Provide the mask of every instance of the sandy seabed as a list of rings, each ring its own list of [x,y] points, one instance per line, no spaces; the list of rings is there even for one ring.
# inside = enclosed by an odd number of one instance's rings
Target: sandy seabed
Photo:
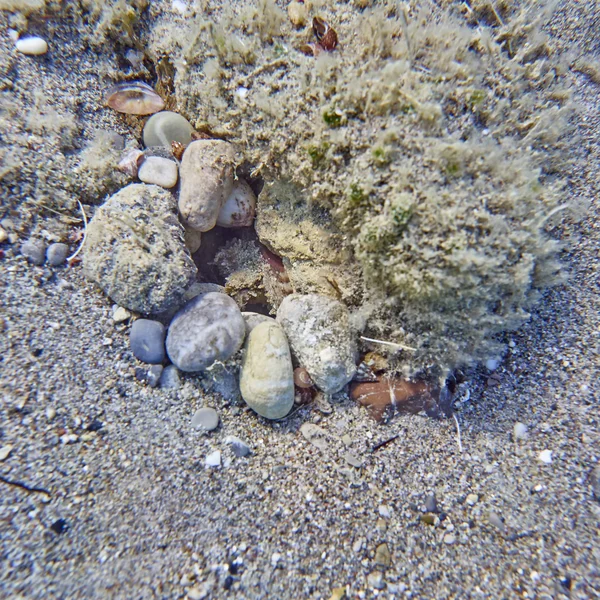
[[[600,115],[599,86],[581,73],[573,98],[583,107],[580,146],[587,156],[585,167],[570,176],[569,193],[589,201],[589,212],[577,224],[567,219],[555,232],[565,241],[564,261],[570,274],[567,284],[546,294],[527,325],[509,337],[512,346],[491,383],[483,367],[467,384],[470,396],[457,413],[462,435],[460,452],[455,423],[402,415],[381,426],[349,400],[337,402],[330,416],[306,407],[284,422],[268,422],[241,407],[202,393],[190,377],[177,392],[140,386],[133,375],[136,362],[129,349],[127,331],[113,324],[112,303],[84,279],[79,268],[32,267],[18,252],[27,230],[1,247],[0,447],[11,450],[0,463],[0,597],[13,598],[329,598],[346,585],[347,598],[600,598],[600,504],[593,496],[590,474],[599,461],[600,225],[598,220]],[[52,51],[41,59],[18,56],[8,35],[8,16],[0,14],[1,89],[17,119],[31,108],[33,88],[44,86],[51,105],[70,104],[83,122],[81,136],[103,127],[126,133],[128,127],[99,105],[102,92],[92,54],[81,50],[75,30],[56,22],[46,32]],[[11,130],[1,134],[4,153],[15,149],[21,176],[16,182],[0,181],[1,217],[20,221],[19,209],[28,210],[36,172],[60,182],[62,164],[40,135],[31,136],[24,152],[23,132]],[[587,53],[599,55],[598,2],[559,2],[549,31],[565,49],[576,43]],[[193,411],[208,403],[219,411],[222,425],[208,436],[190,428]],[[298,431],[304,422],[315,422],[329,434],[323,450],[311,445]],[[245,440],[253,450],[248,458],[235,458],[224,439],[232,434]],[[425,498],[435,492],[439,511],[433,525],[422,522]],[[205,468],[204,457],[219,448],[229,465],[216,469]],[[349,451],[365,462],[361,469],[349,470],[343,459]],[[515,422],[528,425],[526,440],[513,440]],[[538,460],[544,450],[552,451],[551,465]],[[395,440],[373,452],[378,443],[395,436]]]

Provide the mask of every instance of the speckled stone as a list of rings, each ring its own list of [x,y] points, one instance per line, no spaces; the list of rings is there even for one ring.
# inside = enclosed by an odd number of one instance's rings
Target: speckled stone
[[[181,371],[194,372],[201,371],[209,367],[216,361],[227,361],[242,345],[245,334],[245,322],[235,301],[225,294],[210,292],[198,296],[189,301],[174,317],[168,329],[166,347],[169,358]]]
[[[21,249],[21,254],[31,263],[40,266],[44,264],[46,256],[46,248],[44,242],[40,240],[32,239],[22,244]]]
[[[46,258],[48,262],[51,266],[59,266],[65,263],[66,260],[69,253],[69,248],[67,244],[61,243],[52,243],[48,248],[46,252]]]

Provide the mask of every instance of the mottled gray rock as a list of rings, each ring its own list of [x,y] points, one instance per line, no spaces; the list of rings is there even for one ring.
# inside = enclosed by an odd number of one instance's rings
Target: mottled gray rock
[[[206,392],[219,394],[224,399],[231,402],[236,402],[240,400],[239,380],[238,369],[228,365],[227,367],[220,363],[215,363],[204,371],[204,376],[201,381],[201,385]]]
[[[294,394],[293,371],[289,346],[283,329],[275,322],[264,322],[259,324],[250,332],[246,343],[240,378],[240,389],[242,397],[251,408],[260,415],[269,419],[277,419],[286,416],[294,405]]]
[[[43,241],[34,239],[30,239],[22,244],[21,249],[21,254],[26,257],[28,261],[36,265],[40,266],[44,264],[46,256],[45,257],[46,248]]]
[[[46,252],[46,258],[49,264],[53,266],[59,266],[65,263],[66,260],[69,253],[69,248],[67,244],[61,243],[52,243],[48,248]]]
[[[248,444],[239,438],[235,436],[229,436],[225,439],[225,443],[230,444],[233,452],[236,457],[244,457],[250,454],[251,450]]]
[[[165,389],[179,389],[181,386],[181,379],[177,367],[173,365],[168,365],[170,366],[165,367],[161,375],[159,382],[159,387]]]
[[[182,371],[192,372],[201,371],[209,367],[216,361],[226,361],[241,347],[245,334],[245,322],[235,301],[224,294],[211,292],[195,297],[189,302],[175,315],[168,329],[166,347],[169,358]]]
[[[203,407],[195,412],[192,418],[191,425],[196,429],[207,431],[211,431],[217,428],[219,423],[219,416],[216,410],[210,407]]]
[[[227,142],[219,140],[197,140],[188,145],[183,155],[180,168],[180,180],[179,211],[187,226],[193,229],[203,232],[214,228],[221,208],[232,191],[235,160],[235,151],[233,146]]]
[[[302,295],[294,294],[284,298],[277,312],[277,320],[283,328],[289,340],[292,351],[302,366],[306,368],[316,385],[325,393],[332,394],[342,389],[353,377],[356,371],[357,348],[354,333],[350,327],[348,311],[340,302],[317,294]]]
[[[165,357],[164,339],[165,337],[165,328],[163,324],[157,321],[145,319],[138,319],[133,323],[130,333],[130,344],[132,352],[140,361],[151,364],[158,364],[162,363]]]
[[[135,376],[137,380],[148,385],[153,388],[157,386],[160,380],[163,370],[163,365],[155,365],[148,367],[136,367],[135,372]]]
[[[155,314],[160,313],[179,303],[185,290],[196,276],[197,269],[183,242],[184,231],[177,217],[175,201],[169,192],[155,185],[133,184],[120,190],[98,209],[88,227],[87,241],[84,248],[84,273],[120,306],[145,314]]]

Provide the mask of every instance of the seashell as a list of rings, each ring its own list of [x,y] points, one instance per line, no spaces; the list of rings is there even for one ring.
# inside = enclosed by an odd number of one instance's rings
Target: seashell
[[[137,177],[139,167],[145,154],[139,149],[128,149],[123,155],[117,166],[119,170],[133,177]]]
[[[151,86],[143,82],[122,82],[111,87],[106,93],[105,100],[107,105],[117,111],[123,113],[137,115],[150,115],[162,110],[164,107],[164,102]]]
[[[338,39],[337,34],[335,31],[326,21],[319,17],[313,17],[313,31],[316,38],[322,48],[328,51],[334,50],[338,44]]]
[[[377,381],[377,377],[370,367],[365,362],[361,362],[358,366],[357,371],[354,377],[354,381],[361,382],[370,382]]]
[[[314,384],[307,370],[303,367],[299,367],[294,370],[294,383],[297,387],[302,388],[311,388]]]
[[[302,53],[308,56],[317,57],[320,53],[324,51],[323,47],[318,43],[311,42],[313,43],[309,43],[303,44],[297,49]]]
[[[146,123],[143,130],[143,142],[146,147],[159,146],[164,146],[171,147],[173,142],[178,142],[186,147],[193,139],[194,129],[187,119],[180,114],[170,111],[161,111],[153,115]]]
[[[253,191],[245,180],[239,179],[234,182],[231,192],[225,201],[217,217],[217,225],[228,228],[241,227],[247,227],[252,225],[255,213],[256,197]]]
[[[181,161],[184,152],[186,148],[186,146],[185,145],[181,143],[176,141],[172,141],[171,144],[171,150],[174,157],[179,161]]]

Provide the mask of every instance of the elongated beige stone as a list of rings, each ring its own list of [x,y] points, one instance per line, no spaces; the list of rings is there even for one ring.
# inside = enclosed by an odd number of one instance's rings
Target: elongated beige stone
[[[266,321],[256,326],[250,333],[247,339],[240,377],[240,391],[245,402],[258,414],[269,419],[277,419],[286,416],[290,411],[294,402],[293,370],[289,346],[283,329],[275,322]]]
[[[183,154],[180,170],[180,176],[181,186],[179,200],[179,211],[186,225],[191,228],[203,232],[212,229],[216,224],[219,213],[225,201],[232,191],[235,160],[235,149],[230,143],[219,140],[198,140],[191,143]]]

